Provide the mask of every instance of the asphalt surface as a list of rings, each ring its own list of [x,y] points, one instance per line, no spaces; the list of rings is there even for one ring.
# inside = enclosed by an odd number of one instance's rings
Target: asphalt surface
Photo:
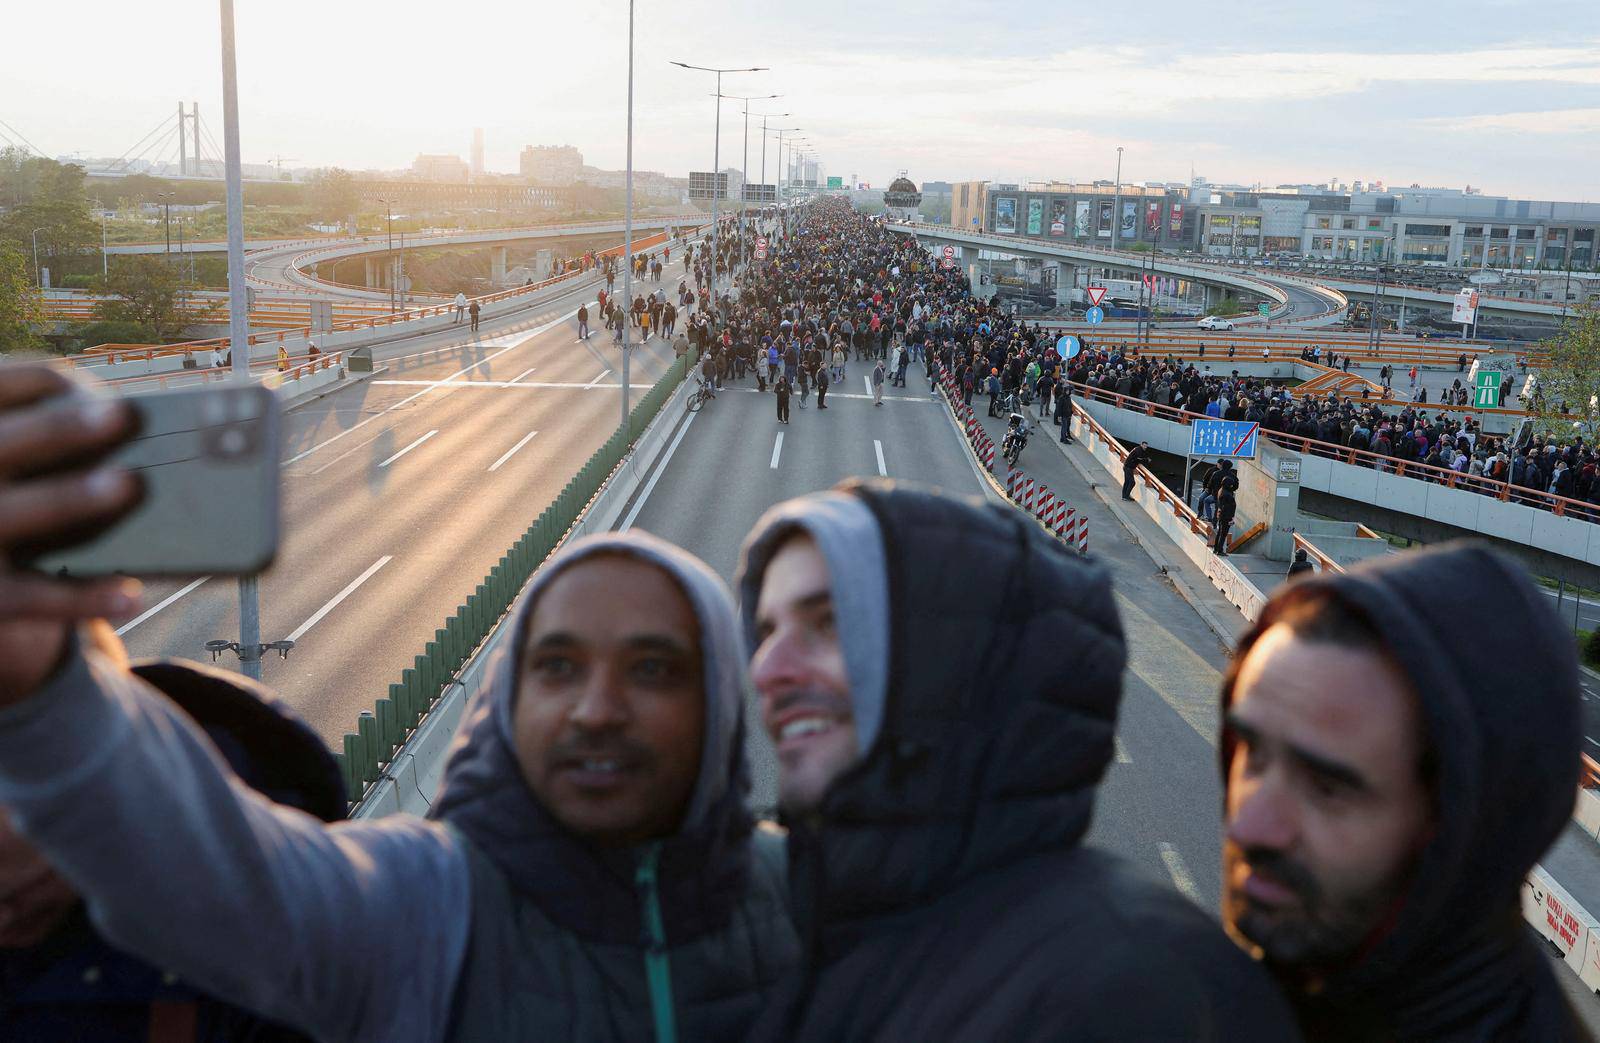
[[[888,389],[884,406],[874,408],[861,381],[866,365],[852,361],[839,395],[830,391],[828,411],[791,408],[791,425],[777,426],[772,397],[732,387],[694,415],[654,488],[638,507],[633,524],[697,553],[731,582],[742,539],[766,508],[786,498],[829,487],[847,476],[884,474],[895,479],[934,484],[960,495],[983,495],[986,490],[943,406],[929,398],[927,383],[914,363],[905,389]],[[1090,840],[1129,859],[1147,874],[1178,887],[1207,909],[1214,909],[1219,891],[1219,791],[1215,758],[1215,695],[1226,660],[1220,642],[1138,547],[1112,534],[1112,520],[1097,504],[1084,504],[1091,513],[1092,552],[1114,575],[1131,657],[1118,733],[1118,756],[1103,787]],[[748,705],[752,727],[749,748],[757,807],[771,806],[775,793],[774,759],[753,699]]]
[[[276,562],[260,581],[262,639],[295,638],[288,660],[265,660],[262,679],[299,710],[332,747],[407,668],[440,626],[591,453],[613,432],[620,416],[620,354],[604,330],[579,343],[574,315],[581,302],[595,312],[593,280],[504,327],[472,333],[466,327],[392,346],[376,356],[385,371],[285,414],[282,544]],[[134,656],[177,656],[205,660],[205,640],[238,637],[237,583],[216,577],[200,583],[150,583],[145,603],[153,608],[178,597],[124,632],[124,640]],[[631,350],[632,400],[637,401],[671,361],[671,350],[659,337]],[[232,652],[219,665],[236,666]]]

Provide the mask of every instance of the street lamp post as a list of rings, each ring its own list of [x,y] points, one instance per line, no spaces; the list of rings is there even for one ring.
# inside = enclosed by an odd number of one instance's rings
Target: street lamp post
[[[739,213],[739,227],[740,265],[746,264],[745,249],[745,229],[748,188],[748,157],[749,101],[774,99],[782,96],[777,94],[762,96],[741,96],[719,95],[719,99],[740,100],[744,102],[743,157],[741,193]]]
[[[717,100],[714,139],[714,156],[711,185],[712,205],[712,245],[710,268],[712,297],[716,296],[716,270],[719,238],[717,204],[719,194],[720,128],[721,77],[726,73],[770,71],[765,67],[729,68],[702,67],[673,60],[672,64],[688,70],[712,72],[716,77],[716,96]]]
[[[391,315],[396,312],[395,281],[395,266],[393,250],[392,209],[393,202],[380,198],[379,202],[384,204],[386,208],[388,264],[390,268],[389,289]]]
[[[157,195],[157,200],[168,200],[160,204],[164,209],[165,243],[165,255],[167,263],[170,263],[170,248],[171,244],[170,225],[170,200],[175,197],[175,193],[162,193]]]
[[[762,114],[761,168],[760,182],[765,185],[766,148],[769,129],[766,122],[770,118],[788,118],[790,113],[781,113],[779,114]]]
[[[42,278],[42,270],[39,263],[38,254],[37,232],[43,230],[47,230],[47,228],[37,228],[32,230],[31,234],[33,259],[35,268],[36,285],[43,289]]]
[[[1123,146],[1117,146],[1117,156],[1114,203],[1114,209],[1112,222],[1113,240],[1113,251],[1117,250],[1120,244],[1121,198],[1121,172]]]
[[[622,331],[621,348],[622,362],[621,414],[620,425],[626,439],[629,423],[629,373],[628,313],[632,303],[631,287],[633,227],[633,97],[634,75],[634,0],[629,0],[625,192],[625,223],[624,308],[621,315]],[[713,195],[715,195],[715,172],[713,172]]]
[[[102,211],[102,246],[103,278],[108,277],[107,236],[107,216],[106,212]]]

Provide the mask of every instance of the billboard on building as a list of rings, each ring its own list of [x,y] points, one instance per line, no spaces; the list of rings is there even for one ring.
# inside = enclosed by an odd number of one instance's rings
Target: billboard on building
[[[1464,288],[1453,298],[1452,317],[1452,322],[1465,324],[1474,322],[1479,301],[1479,293],[1476,289]]]
[[[1173,203],[1170,208],[1169,215],[1169,237],[1178,238],[1182,235],[1184,205],[1180,203]]]
[[[1160,210],[1161,204],[1157,202],[1149,202],[1147,206],[1146,221],[1146,230],[1148,237],[1153,239],[1158,237],[1161,229]]]
[[[1136,202],[1125,201],[1122,205],[1122,211],[1120,225],[1120,237],[1127,239],[1135,238],[1137,231]]]
[[[1038,198],[1028,199],[1027,216],[1027,234],[1031,236],[1037,236],[1043,233],[1043,219],[1044,201]]]
[[[1055,198],[1051,205],[1050,236],[1063,236],[1066,231],[1066,222],[1067,204],[1065,200]]]
[[[1097,237],[1104,238],[1110,238],[1112,234],[1112,227],[1114,219],[1114,205],[1112,201],[1100,201],[1098,220]]]
[[[1091,234],[1090,225],[1090,203],[1086,201],[1077,201],[1075,205],[1075,212],[1073,230],[1073,235],[1080,238],[1087,237]]]
[[[714,197],[718,199],[727,199],[729,194],[728,178],[727,174],[714,174],[710,172],[701,172],[691,171],[689,177],[691,199],[708,200]]]
[[[995,232],[1002,234],[1015,234],[1017,229],[1016,222],[1016,199],[1012,197],[998,197],[996,201],[995,220]]]

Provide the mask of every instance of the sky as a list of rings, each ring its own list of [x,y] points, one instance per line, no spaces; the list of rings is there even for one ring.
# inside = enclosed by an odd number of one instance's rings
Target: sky
[[[668,63],[770,69],[723,76],[724,94],[782,96],[748,103],[752,112],[790,113],[768,125],[796,127],[831,173],[883,185],[903,169],[914,180],[1089,180],[1114,177],[1121,145],[1124,181],[1188,181],[1191,171],[1214,182],[1273,185],[1343,179],[1484,189],[1495,194],[1562,200],[1600,199],[1600,2],[1593,0],[1332,1],[1152,0],[1120,9],[1071,4],[725,0],[639,0],[635,9],[634,166],[678,176],[712,167],[715,77]],[[619,168],[625,163],[628,9],[624,0],[572,2],[236,0],[241,138],[244,161],[360,169],[407,167],[419,152],[469,155],[473,127],[484,128],[488,169],[513,173],[524,144],[574,144],[595,167]],[[6,13],[8,50],[0,69],[0,120],[48,155],[121,155],[185,101],[197,101],[212,138],[222,142],[218,4],[207,0],[76,0],[67,9],[33,0],[13,0]],[[723,102],[720,166],[742,166],[744,101]],[[749,136],[751,180],[760,178],[759,120]]]

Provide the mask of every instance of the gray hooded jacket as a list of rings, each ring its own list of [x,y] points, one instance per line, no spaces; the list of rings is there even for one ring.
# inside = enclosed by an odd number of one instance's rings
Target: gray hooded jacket
[[[699,561],[649,537],[606,535],[573,544],[544,568],[518,612],[516,637],[548,577],[597,550],[631,554],[668,571],[687,593],[701,623],[708,698],[702,772],[681,834],[637,852],[595,853],[556,827],[523,784],[509,741],[516,640],[500,653],[492,684],[469,706],[431,822],[404,815],[332,826],[257,796],[231,775],[201,731],[152,687],[91,651],[79,649],[35,697],[0,711],[0,803],[85,898],[91,918],[110,940],[218,996],[330,1040],[629,1039],[742,1039],[768,988],[796,959],[796,944],[784,909],[780,843],[756,830],[743,807],[741,647],[726,590]]]

